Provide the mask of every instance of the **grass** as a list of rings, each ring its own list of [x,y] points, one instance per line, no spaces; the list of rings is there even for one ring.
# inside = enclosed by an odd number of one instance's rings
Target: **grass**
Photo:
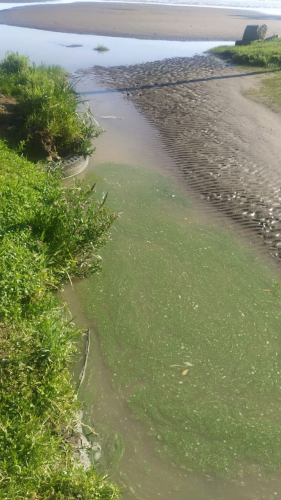
[[[275,111],[281,112],[281,76],[277,75],[272,75],[271,78],[267,78],[263,79],[262,84],[260,91],[260,95],[269,106]]]
[[[98,46],[93,49],[96,51],[101,52],[105,52],[109,50],[107,47],[101,44],[98,44],[100,45],[96,45]]]
[[[17,133],[13,138],[13,145],[28,153],[30,157],[35,158],[47,156],[51,159],[77,152],[88,154],[92,151],[91,140],[100,133],[100,129],[93,127],[90,111],[78,112],[79,108],[84,104],[83,100],[75,91],[74,85],[69,83],[63,69],[58,66],[49,66],[41,65],[37,67],[30,64],[28,58],[14,53],[8,53],[5,58],[0,64],[0,92],[14,97],[18,100],[17,112],[15,119],[17,126]]]
[[[123,165],[101,164],[95,171],[101,189],[109,190],[110,206],[123,210],[123,215],[116,221],[113,242],[101,253],[105,258],[102,274],[80,284],[80,293],[90,316],[98,329],[102,352],[121,396],[123,389],[131,411],[146,424],[157,451],[175,464],[187,470],[231,475],[250,467],[254,471],[281,469],[280,377],[281,369],[280,346],[280,282],[275,280],[270,271],[253,256],[252,252],[241,247],[234,236],[196,218],[186,195],[168,179],[158,174]]]
[[[217,55],[236,64],[249,66],[275,68],[281,68],[281,39],[277,39],[272,41],[265,41],[253,42],[249,45],[243,46],[235,46],[231,47],[227,46],[222,46],[210,49],[210,53]]]
[[[258,88],[251,88],[246,91],[246,95],[256,101],[264,104],[275,112],[280,113],[281,109],[281,76],[273,73],[268,77],[262,79]]]
[[[91,187],[83,189],[78,185],[69,190],[62,189],[59,175],[48,173],[12,152],[0,140],[0,293],[1,297],[0,310],[0,412],[1,416],[0,433],[0,498],[4,500],[54,500],[89,499],[112,500],[119,498],[118,489],[93,467],[84,470],[68,439],[75,434],[75,426],[80,405],[69,372],[68,366],[74,355],[74,341],[79,333],[66,318],[66,305],[55,300],[51,292],[59,287],[65,280],[75,276],[85,276],[99,268],[99,257],[95,256],[98,248],[108,240],[108,230],[115,217],[104,205],[104,201],[97,200]]]
[[[243,46],[237,46],[231,47],[227,46],[223,46],[212,49],[209,52],[219,56],[236,64],[249,67],[272,68],[272,74],[268,77],[262,78],[260,87],[257,89],[251,89],[245,93],[253,99],[263,103],[274,111],[279,113],[281,110],[281,78],[277,72],[281,67],[281,39],[277,39],[269,42],[264,41],[260,42],[254,42],[249,45]]]

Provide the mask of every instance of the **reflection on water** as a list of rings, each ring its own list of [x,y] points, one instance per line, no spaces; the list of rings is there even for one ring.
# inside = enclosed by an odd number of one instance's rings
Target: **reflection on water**
[[[17,51],[21,54],[29,56],[33,63],[60,64],[68,71],[73,72],[79,69],[92,67],[96,65],[108,66],[136,64],[173,57],[191,57],[197,53],[201,53],[217,45],[219,42],[190,42],[146,40],[65,33],[46,31],[2,25],[0,31],[0,58],[4,57],[6,51]],[[92,50],[99,45],[105,45],[109,50],[103,53]],[[68,47],[72,45],[81,45],[81,47]],[[226,44],[233,45],[233,42],[222,42]]]

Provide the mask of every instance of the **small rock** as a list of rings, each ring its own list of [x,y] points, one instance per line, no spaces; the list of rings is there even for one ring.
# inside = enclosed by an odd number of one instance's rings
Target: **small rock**
[[[94,460],[96,461],[100,460],[101,456],[101,452],[96,452],[94,455]]]

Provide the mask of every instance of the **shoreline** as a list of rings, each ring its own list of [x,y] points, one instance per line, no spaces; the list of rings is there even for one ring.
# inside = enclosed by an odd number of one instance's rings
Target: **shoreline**
[[[281,34],[281,16],[273,16],[248,10],[224,8],[177,6],[172,5],[138,4],[125,4],[95,2],[97,3],[90,3],[54,4],[19,7],[0,11],[0,24],[57,32],[100,35],[118,37],[158,40],[201,41],[221,41],[225,40],[234,41],[241,38],[247,24],[259,24],[266,23],[268,27],[268,37],[272,34]]]

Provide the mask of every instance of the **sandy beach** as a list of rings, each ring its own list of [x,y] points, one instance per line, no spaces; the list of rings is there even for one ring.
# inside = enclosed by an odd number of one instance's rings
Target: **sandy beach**
[[[133,4],[99,3],[73,3],[75,4],[41,5],[5,10],[0,12],[0,24],[10,25],[47,30],[75,33],[154,39],[179,40],[232,40],[241,39],[246,24],[261,24],[266,23],[268,27],[268,35],[275,34],[281,35],[281,18],[259,13],[254,11],[172,6]]]

